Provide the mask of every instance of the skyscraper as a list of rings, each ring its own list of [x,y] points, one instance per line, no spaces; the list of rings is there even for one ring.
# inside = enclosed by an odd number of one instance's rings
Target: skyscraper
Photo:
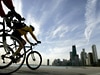
[[[72,60],[72,52],[70,52],[70,60]]]
[[[82,65],[85,66],[86,64],[87,52],[86,54],[85,49],[83,49],[81,53],[81,57]]]
[[[74,44],[72,47],[72,52],[70,52],[70,59],[72,66],[79,66],[79,56],[77,54],[76,50],[76,46]]]
[[[97,53],[96,45],[92,45],[92,49],[93,55],[93,62],[96,63],[98,62],[98,58]]]
[[[74,44],[72,47],[72,55],[74,58],[77,54],[76,50],[76,46]]]
[[[93,53],[88,53],[88,55],[89,65],[93,65]]]

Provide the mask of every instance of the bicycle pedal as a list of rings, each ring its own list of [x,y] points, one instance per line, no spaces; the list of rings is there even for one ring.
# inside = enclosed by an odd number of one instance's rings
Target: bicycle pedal
[[[10,56],[10,60],[11,59],[13,63],[16,63],[16,58],[15,60],[14,56]]]
[[[14,57],[12,56],[10,56],[10,59],[14,60]]]
[[[10,60],[11,59],[13,63],[17,63],[17,59],[19,58],[14,58],[14,56],[10,56]]]

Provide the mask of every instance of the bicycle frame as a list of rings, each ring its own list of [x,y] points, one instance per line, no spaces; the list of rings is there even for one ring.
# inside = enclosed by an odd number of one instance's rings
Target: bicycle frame
[[[28,53],[30,50],[32,53],[33,49],[32,47],[34,46],[31,45],[29,46],[24,46],[24,48],[23,48],[26,52],[21,55],[25,55],[23,54]],[[28,48],[30,49],[25,49]],[[34,45],[35,47],[35,44]],[[17,48],[17,45],[16,46]]]
[[[27,54],[30,50],[32,53],[33,49],[32,47],[34,47],[32,45],[28,46],[24,46],[24,48],[26,52]],[[29,49],[26,51],[26,48],[30,48]],[[34,45],[35,47],[35,44]],[[33,56],[32,57],[33,59]]]

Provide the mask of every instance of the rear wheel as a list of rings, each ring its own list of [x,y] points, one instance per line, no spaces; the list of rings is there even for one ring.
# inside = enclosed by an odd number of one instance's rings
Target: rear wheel
[[[13,53],[17,51],[16,50],[19,48],[20,44],[21,46],[22,44],[19,39],[18,39],[15,37],[11,35],[6,35],[6,41],[5,41],[1,43],[0,44],[0,51],[1,49],[0,54],[0,74],[7,74],[12,73],[18,70],[23,64],[25,59],[26,53],[24,49],[22,49],[20,53],[22,54],[20,55],[25,54],[21,57],[17,57],[17,56],[12,57]]]
[[[35,51],[30,52],[27,56],[26,61],[27,66],[30,68],[30,69],[35,70],[39,68],[41,66],[42,62],[42,57],[39,52]]]

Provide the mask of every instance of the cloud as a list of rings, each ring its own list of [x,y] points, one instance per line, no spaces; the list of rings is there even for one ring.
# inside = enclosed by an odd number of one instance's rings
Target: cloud
[[[52,9],[52,13],[54,11],[59,7],[60,3],[64,2],[62,1],[64,0],[52,0],[54,5]],[[67,1],[68,0],[66,0],[66,1]]]
[[[65,34],[69,31],[68,26],[65,25],[65,24],[61,24],[63,25],[54,26],[51,30],[47,32],[48,36],[46,37],[48,41],[48,39],[51,40],[49,39],[60,38],[65,37]]]
[[[30,12],[29,12],[27,16],[27,20],[26,21],[27,25],[31,25],[35,27],[35,34],[37,37],[40,33],[40,24],[39,23],[35,21],[34,16],[33,18]]]
[[[96,6],[97,0],[88,0],[86,6],[86,11],[85,15],[86,23],[86,28],[84,33],[87,40],[89,41],[90,38],[93,30],[97,24],[99,22],[97,21],[96,20]]]
[[[52,33],[52,37],[63,37],[66,32],[68,32],[68,27],[64,25],[61,25],[57,27],[57,29],[56,27]]]
[[[21,16],[22,14],[22,0],[13,0],[13,4],[15,8],[16,12],[18,12]]]

